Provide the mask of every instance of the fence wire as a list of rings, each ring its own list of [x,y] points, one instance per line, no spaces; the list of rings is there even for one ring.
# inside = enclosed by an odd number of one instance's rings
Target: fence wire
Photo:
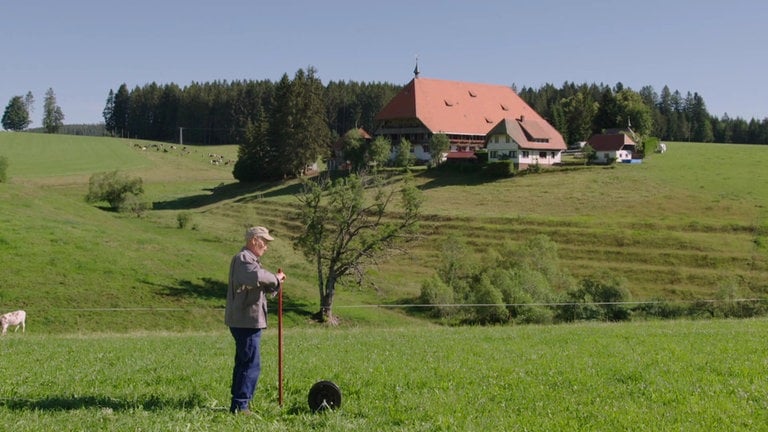
[[[365,304],[343,305],[333,305],[333,309],[378,308],[445,308],[449,307],[458,308],[469,307],[473,308],[484,307],[497,307],[501,306],[508,307],[536,306],[545,307],[582,306],[596,306],[619,305],[632,306],[662,304],[703,304],[758,302],[767,302],[768,298],[740,298],[738,299],[709,299],[687,300],[664,300],[642,301],[600,302],[550,302],[516,303],[436,303],[430,304],[418,303],[396,304]],[[159,307],[110,307],[108,308],[54,308],[45,310],[54,310],[78,312],[158,312],[193,311],[201,310],[208,311],[223,311],[224,307],[212,308],[197,307],[187,308]],[[298,307],[283,307],[283,310],[301,310],[306,308]]]

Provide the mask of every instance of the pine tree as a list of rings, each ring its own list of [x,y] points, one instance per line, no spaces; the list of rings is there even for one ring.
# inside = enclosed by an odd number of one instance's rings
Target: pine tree
[[[29,113],[21,96],[15,96],[11,98],[5,110],[2,119],[2,125],[4,129],[14,131],[21,131],[27,128],[31,122],[29,117]]]
[[[103,113],[103,117],[105,122],[105,130],[110,134],[114,136],[115,128],[114,105],[115,101],[115,97],[114,93],[112,89],[110,89]]]
[[[114,135],[120,137],[127,137],[129,134],[128,124],[130,100],[130,95],[126,85],[124,82],[118,89],[118,90],[114,97],[114,106],[112,114],[114,118]]]
[[[691,124],[691,140],[697,142],[712,142],[714,137],[709,113],[708,113],[703,99],[698,93],[694,93],[690,100],[690,103],[688,107],[688,114]]]
[[[59,129],[63,126],[64,115],[57,103],[55,94],[52,88],[49,88],[46,92],[44,102],[44,114],[42,122],[43,126],[47,133],[57,133]]]
[[[292,172],[286,174],[304,173],[305,168],[317,162],[320,157],[327,157],[330,152],[331,135],[326,118],[323,99],[323,87],[316,75],[316,70],[310,66],[306,71],[298,71],[292,85],[293,89],[292,95],[295,99],[296,112],[294,126],[294,134],[290,138],[288,149],[293,158],[290,167]]]

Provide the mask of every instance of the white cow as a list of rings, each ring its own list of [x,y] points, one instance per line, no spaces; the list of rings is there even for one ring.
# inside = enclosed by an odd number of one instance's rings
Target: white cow
[[[22,329],[22,332],[25,333],[25,326],[26,312],[23,310],[17,310],[19,311],[10,312],[0,316],[0,324],[2,328],[2,335],[6,334],[6,332],[9,326],[16,326],[13,332],[16,332],[21,325]]]

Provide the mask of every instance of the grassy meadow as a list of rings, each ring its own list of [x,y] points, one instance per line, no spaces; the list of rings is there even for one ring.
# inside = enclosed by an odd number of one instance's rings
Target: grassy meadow
[[[411,247],[410,254],[391,258],[370,271],[365,286],[339,286],[334,307],[342,322],[338,328],[319,328],[308,320],[319,304],[312,266],[292,249],[296,183],[240,185],[231,178],[231,166],[210,164],[212,152],[235,160],[236,145],[176,147],[137,140],[1,132],[0,155],[8,158],[8,183],[0,183],[0,311],[28,310],[27,332],[0,337],[0,430],[381,430],[768,430],[765,371],[768,364],[767,319],[615,323],[444,329],[396,307],[376,307],[411,302],[418,294],[422,280],[435,272],[443,240],[459,237],[471,247],[467,254],[480,259],[504,241],[521,242],[533,235],[545,234],[558,244],[562,265],[577,278],[608,270],[624,275],[634,299],[715,299],[727,285],[740,297],[764,297],[768,289],[768,170],[768,149],[764,146],[670,143],[666,155],[650,155],[641,165],[579,167],[494,181],[475,175],[416,171],[416,179],[425,193],[423,239]],[[268,225],[276,237],[263,261],[267,268],[283,267],[289,277],[285,289],[286,405],[277,407],[275,318],[264,339],[264,372],[254,403],[257,419],[235,418],[226,414],[233,343],[222,322],[228,260],[240,248],[245,225]],[[116,169],[142,178],[152,209],[141,217],[107,211],[84,201],[91,174]],[[322,378],[337,381],[345,395],[342,410],[327,415],[309,414],[305,397],[312,383]],[[189,225],[180,229],[178,215],[189,215]]]
[[[285,331],[284,405],[277,405],[276,334],[270,329],[263,339],[263,370],[253,407],[257,417],[236,417],[228,414],[228,390],[232,345],[224,333],[161,333],[7,336],[0,344],[2,392],[0,396],[0,425],[18,432],[47,430],[68,431],[255,431],[316,430],[343,431],[463,431],[513,430],[555,431],[768,430],[767,343],[768,319],[735,321],[718,320],[608,324],[589,323],[557,326],[472,327],[452,328],[421,326],[342,329],[292,328]],[[306,399],[313,382],[329,379],[343,391],[341,408],[330,413],[311,414]]]
[[[9,159],[9,182],[0,185],[0,245],[5,271],[0,278],[0,308],[26,308],[36,317],[30,325],[38,331],[56,332],[116,330],[204,330],[220,321],[229,258],[241,245],[244,225],[261,223],[273,229],[277,237],[264,261],[268,267],[283,267],[291,277],[286,297],[289,319],[301,324],[318,305],[313,268],[291,247],[292,233],[299,229],[294,220],[296,182],[239,186],[231,177],[231,166],[210,164],[210,154],[221,154],[225,160],[236,160],[237,146],[182,146],[123,139],[1,133],[0,154]],[[409,302],[418,295],[422,281],[433,274],[440,260],[442,242],[459,237],[470,246],[467,257],[478,260],[505,242],[519,242],[542,233],[557,243],[562,266],[578,279],[608,270],[623,277],[634,301],[657,299],[690,301],[717,298],[727,289],[731,297],[764,297],[768,288],[768,186],[768,151],[764,146],[670,143],[666,154],[651,154],[642,164],[605,167],[578,167],[493,181],[478,175],[416,171],[416,179],[426,196],[421,241],[410,247],[410,254],[394,257],[371,269],[366,286],[342,286],[336,300],[339,314],[351,321],[394,322],[410,319],[397,310],[342,308],[346,307]],[[155,208],[141,218],[111,212],[84,202],[91,174],[116,169],[143,179],[147,198]],[[178,220],[180,213],[189,217],[188,226],[180,230]]]

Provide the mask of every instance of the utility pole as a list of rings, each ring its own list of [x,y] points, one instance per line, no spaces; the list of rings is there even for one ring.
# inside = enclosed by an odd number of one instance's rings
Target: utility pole
[[[179,145],[183,145],[183,127],[179,127]]]

